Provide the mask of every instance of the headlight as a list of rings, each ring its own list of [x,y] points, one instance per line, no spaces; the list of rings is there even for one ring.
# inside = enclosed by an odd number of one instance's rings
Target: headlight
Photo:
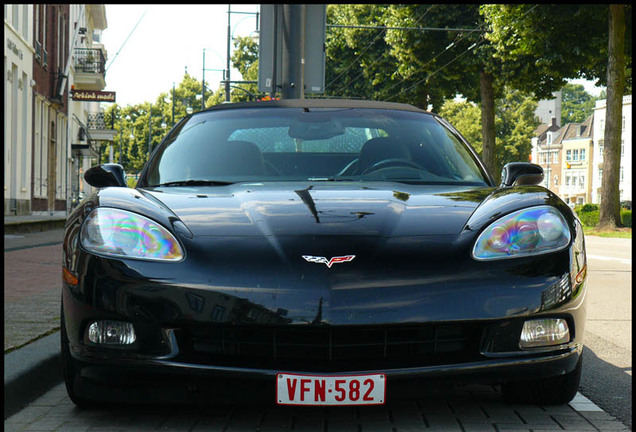
[[[155,222],[143,216],[127,211],[111,208],[97,208],[89,214],[83,225],[80,236],[82,246],[87,250],[94,253],[116,257],[163,261],[180,261],[184,256],[178,241],[167,229]]]
[[[570,241],[570,231],[562,215],[554,208],[550,206],[540,206],[514,212],[496,221],[480,234],[471,253],[476,260],[490,260],[535,255],[557,251],[566,248]]]

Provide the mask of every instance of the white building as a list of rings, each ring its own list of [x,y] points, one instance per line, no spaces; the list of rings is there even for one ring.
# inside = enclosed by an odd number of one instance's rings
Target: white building
[[[4,4],[5,27],[4,36],[4,165],[5,215],[17,215],[60,212],[68,212],[72,206],[71,202],[81,191],[90,192],[91,188],[83,180],[82,173],[97,161],[100,144],[113,139],[114,131],[107,130],[103,122],[103,115],[99,96],[75,98],[71,89],[101,92],[105,86],[105,65],[107,54],[100,40],[101,32],[107,25],[104,4]]]
[[[80,37],[75,38],[72,55],[72,59],[69,77],[69,88],[74,88],[78,90],[101,91],[106,87],[105,76],[105,65],[107,58],[107,53],[104,46],[101,42],[102,31],[107,28],[106,12],[104,4],[90,4],[76,5],[70,4],[70,14],[73,20],[78,22],[78,28],[83,29]],[[69,106],[69,116],[71,120],[69,124],[70,147],[72,158],[72,195],[76,198],[81,194],[91,193],[92,187],[85,182],[83,175],[87,169],[96,164],[101,141],[113,139],[114,131],[106,131],[99,121],[95,121],[103,111],[100,102],[83,102],[73,101]]]
[[[33,60],[34,56],[33,41],[33,5],[19,4],[4,4],[4,11],[4,199],[4,214],[27,214],[30,208],[31,186],[30,170],[32,154],[31,148],[32,136],[32,112]]]
[[[620,201],[632,201],[632,95],[623,96],[621,147],[620,172],[619,191],[620,189]],[[592,191],[592,203],[600,203],[602,175],[604,140],[606,108],[606,100],[601,100],[596,102],[594,110],[594,123],[593,132],[594,150],[592,176],[593,176]]]

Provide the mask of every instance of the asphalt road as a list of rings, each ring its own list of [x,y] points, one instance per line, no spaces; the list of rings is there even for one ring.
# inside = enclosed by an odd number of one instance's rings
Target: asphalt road
[[[604,238],[588,236],[585,240],[588,258],[588,297],[583,374],[580,391],[596,404],[631,428],[632,424],[632,320],[631,239]]]

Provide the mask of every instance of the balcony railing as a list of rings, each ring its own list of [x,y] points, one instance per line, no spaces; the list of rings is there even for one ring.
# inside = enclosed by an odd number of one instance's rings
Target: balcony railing
[[[91,129],[96,130],[100,130],[107,129],[104,119],[104,113],[91,113],[93,114],[88,114],[88,128]]]
[[[105,59],[101,49],[94,49],[76,48],[74,58],[74,67],[77,73],[88,73],[105,74]]]

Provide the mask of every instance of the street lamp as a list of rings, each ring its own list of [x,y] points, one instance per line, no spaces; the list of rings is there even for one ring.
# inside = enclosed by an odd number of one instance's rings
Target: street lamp
[[[230,57],[231,41],[233,38],[233,31],[231,25],[231,14],[241,14],[256,15],[257,31],[258,29],[258,22],[259,12],[247,12],[231,11],[231,6],[232,5],[228,4],[228,8],[227,15],[228,13],[227,36],[227,44],[226,61],[226,65],[227,73],[225,79],[225,102],[230,102],[230,67],[231,69],[230,61]]]
[[[203,60],[202,73],[203,79],[202,77],[201,106],[201,110],[205,110],[205,88],[206,90],[205,81],[205,72],[206,70],[210,71],[221,72],[223,73],[223,80],[225,80],[225,73],[226,73],[225,69],[206,69],[205,64],[205,54],[206,50],[204,47],[203,52]],[[207,50],[213,52],[223,63],[223,60],[216,50],[209,49]]]
[[[152,149],[152,104],[150,104],[149,111],[149,125],[148,144],[148,157],[149,159]]]

